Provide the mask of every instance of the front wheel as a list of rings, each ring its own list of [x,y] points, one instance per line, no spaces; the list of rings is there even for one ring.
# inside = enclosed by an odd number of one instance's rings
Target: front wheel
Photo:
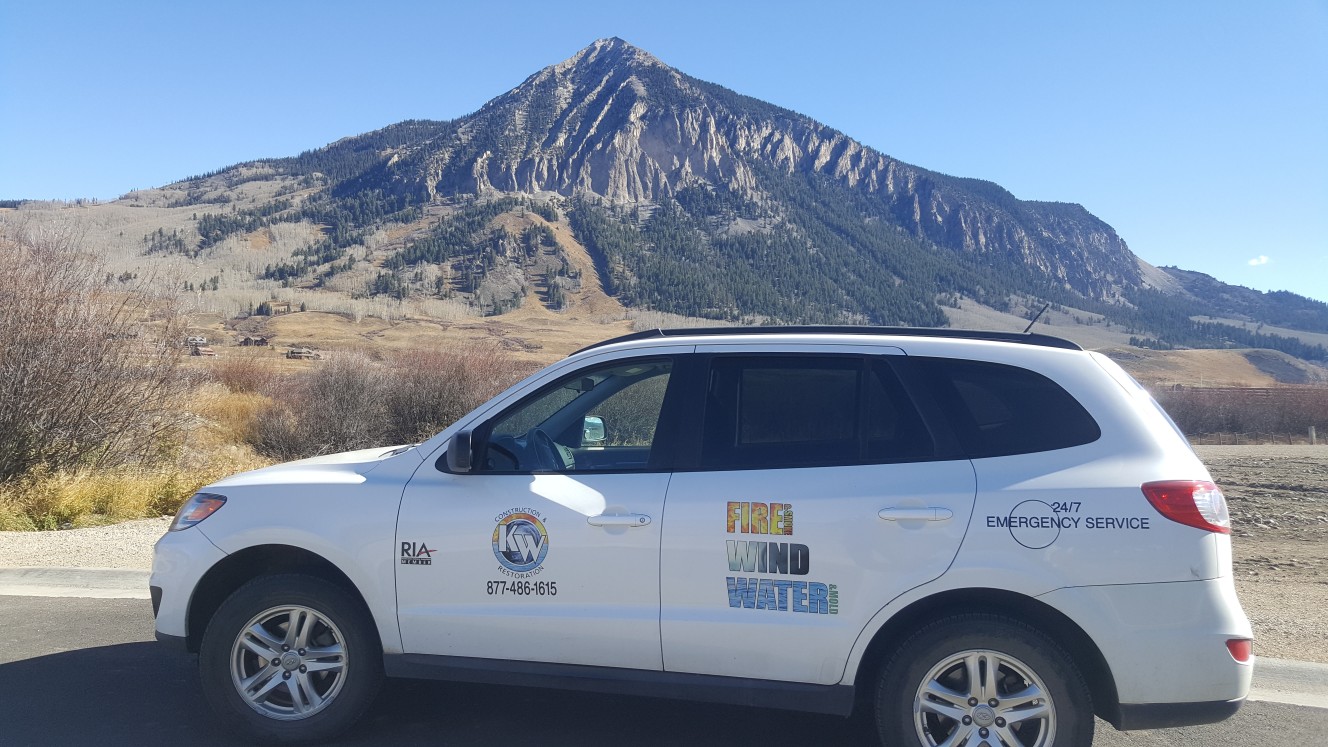
[[[200,672],[205,695],[222,720],[251,738],[267,742],[296,743],[328,740],[351,726],[370,705],[382,677],[382,651],[369,618],[359,602],[341,588],[322,579],[299,575],[261,577],[243,586],[223,602],[207,626],[200,650]]]
[[[881,671],[874,702],[881,743],[892,746],[953,747],[1089,747],[1093,737],[1093,716],[1088,688],[1070,657],[1052,639],[1019,621],[999,616],[974,614],[948,618],[929,625],[910,637]]]

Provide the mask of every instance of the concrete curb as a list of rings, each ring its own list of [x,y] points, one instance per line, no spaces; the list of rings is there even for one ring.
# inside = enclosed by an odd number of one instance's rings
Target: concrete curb
[[[1257,657],[1255,662],[1254,675],[1249,700],[1272,702],[1328,709],[1328,664],[1324,664],[1291,660]]]
[[[150,571],[133,569],[75,568],[27,568],[0,568],[0,596],[68,597],[122,599],[150,599],[149,584]]]

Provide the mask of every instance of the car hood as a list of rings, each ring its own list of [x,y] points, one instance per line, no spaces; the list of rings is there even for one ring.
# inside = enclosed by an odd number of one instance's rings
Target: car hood
[[[283,484],[342,484],[363,482],[363,477],[391,457],[406,453],[414,449],[414,444],[358,450],[326,455],[285,463],[233,475],[214,483],[210,487]]]

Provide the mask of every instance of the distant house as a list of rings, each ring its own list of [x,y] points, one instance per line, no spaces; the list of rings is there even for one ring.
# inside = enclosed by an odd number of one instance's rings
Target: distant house
[[[184,344],[186,347],[206,346],[208,342],[206,338],[202,336],[188,336]]]
[[[241,339],[239,345],[248,347],[251,346],[265,347],[269,345],[269,339],[262,336],[252,337],[246,336]]]
[[[318,360],[322,360],[322,355],[314,350],[307,348],[291,348],[286,354],[286,358],[291,359]]]

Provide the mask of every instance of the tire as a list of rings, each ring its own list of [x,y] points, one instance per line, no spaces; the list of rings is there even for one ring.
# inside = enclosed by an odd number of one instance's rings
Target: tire
[[[205,698],[226,725],[255,741],[289,744],[325,741],[345,731],[359,719],[372,702],[383,677],[382,650],[371,617],[358,599],[330,582],[310,576],[292,574],[260,577],[246,584],[224,601],[209,622],[200,647],[200,672]]]
[[[942,619],[914,633],[880,671],[874,702],[878,736],[887,747],[954,745],[1001,747],[1090,747],[1094,735],[1093,712],[1088,688],[1070,656],[1052,638],[1017,620],[996,615],[972,614]],[[988,672],[997,675],[994,681],[987,678]]]

